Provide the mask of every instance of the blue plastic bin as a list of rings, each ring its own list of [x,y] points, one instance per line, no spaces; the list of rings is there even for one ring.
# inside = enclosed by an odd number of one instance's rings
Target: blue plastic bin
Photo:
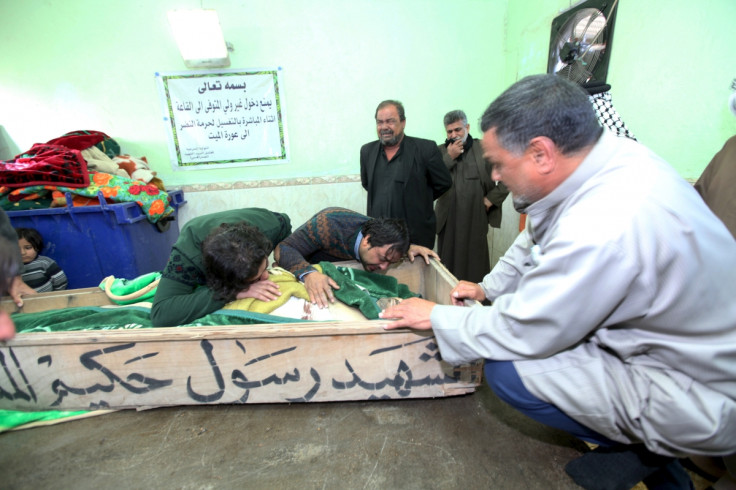
[[[170,191],[169,196],[170,204],[174,208],[173,219],[158,225],[149,222],[137,203],[107,204],[100,194],[100,205],[72,207],[71,196],[67,195],[67,207],[7,212],[14,228],[24,227],[36,229],[43,236],[44,248],[41,254],[54,259],[68,276],[68,289],[97,287],[105,277],[113,275],[117,278],[131,279],[146,273],[164,270],[172,247],[179,235],[179,227],[176,218],[179,207],[186,203],[182,191]]]

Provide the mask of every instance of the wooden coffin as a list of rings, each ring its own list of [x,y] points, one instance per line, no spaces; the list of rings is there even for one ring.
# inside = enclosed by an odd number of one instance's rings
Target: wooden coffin
[[[179,405],[308,402],[443,397],[473,392],[481,381],[482,367],[480,362],[462,366],[451,366],[440,359],[438,346],[431,332],[418,332],[407,329],[386,331],[382,320],[362,321],[298,323],[236,326],[168,328],[18,334],[12,341],[0,342],[0,409],[29,410],[59,409],[136,408]],[[428,266],[420,259],[413,263],[405,262],[388,272],[423,297],[444,304],[449,304],[449,293],[457,281],[439,262],[434,261]],[[109,300],[98,287],[42,294],[26,298],[23,312],[30,312],[71,307],[110,305]],[[1,306],[7,311],[14,311],[15,305],[6,297]]]

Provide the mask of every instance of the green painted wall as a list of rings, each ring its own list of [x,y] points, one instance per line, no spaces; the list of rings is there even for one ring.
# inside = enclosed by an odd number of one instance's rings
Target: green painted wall
[[[728,97],[733,93],[730,86],[736,74],[736,0],[703,0],[698,2],[681,0],[619,0],[608,77],[614,107],[636,137],[672,164],[684,178],[696,179],[713,156],[730,136],[736,135],[736,118],[727,108]],[[563,0],[509,0],[508,5],[508,23],[506,39],[506,62],[507,84],[527,75],[546,71],[551,20],[561,11],[577,3]]]
[[[503,42],[506,2],[477,0],[449,3],[436,0],[324,0],[320,2],[301,0],[237,1],[219,0],[28,0],[0,3],[0,125],[5,127],[6,147],[13,154],[72,130],[89,129],[104,131],[119,142],[124,152],[146,157],[167,185],[354,174],[359,173],[359,146],[376,138],[373,114],[382,99],[393,98],[403,101],[407,112],[406,134],[444,141],[443,115],[451,109],[464,108],[473,122],[505,83]],[[186,70],[170,33],[166,13],[170,8],[216,8],[226,40],[234,45],[230,68],[282,67],[291,163],[279,165],[174,172],[169,162],[167,139],[154,73]]]
[[[545,72],[551,20],[575,2],[559,0],[460,0],[449,3],[436,0],[322,0],[273,0],[266,2],[215,0],[28,0],[0,3],[0,159],[72,130],[93,128],[113,136],[128,154],[146,157],[167,185],[354,174],[359,172],[358,153],[359,145],[374,138],[373,112],[378,101],[388,97],[403,100],[407,110],[407,134],[439,140],[444,138],[441,117],[447,110],[465,108],[477,136],[477,120],[488,103],[505,88],[523,75]],[[736,1],[732,0],[620,0],[608,80],[616,109],[637,138],[667,159],[684,177],[696,179],[711,157],[736,130],[736,119],[726,108],[731,82],[736,76]],[[283,67],[285,104],[292,162],[282,165],[174,172],[169,163],[167,138],[153,73],[185,70],[169,30],[165,12],[171,8],[216,8],[227,40],[234,45],[231,68]]]

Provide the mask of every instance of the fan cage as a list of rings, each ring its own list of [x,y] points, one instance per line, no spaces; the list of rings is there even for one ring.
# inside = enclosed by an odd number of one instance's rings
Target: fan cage
[[[561,14],[553,20],[551,33],[547,72],[562,76],[581,84],[596,82],[605,83],[607,74],[611,48],[617,1],[588,0]]]

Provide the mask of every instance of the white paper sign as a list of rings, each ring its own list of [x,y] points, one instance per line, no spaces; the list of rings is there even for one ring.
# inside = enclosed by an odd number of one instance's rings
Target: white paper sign
[[[172,166],[175,170],[202,169],[275,164],[288,162],[288,143],[285,110],[279,89],[281,73],[280,69],[206,71],[167,73],[157,73],[156,77],[164,109],[164,118],[169,130],[169,143]]]

